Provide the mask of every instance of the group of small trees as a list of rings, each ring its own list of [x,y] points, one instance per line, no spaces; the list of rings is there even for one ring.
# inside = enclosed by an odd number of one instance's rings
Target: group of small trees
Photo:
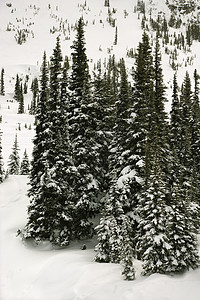
[[[137,257],[143,261],[144,274],[175,272],[197,267],[198,261],[196,234],[195,229],[199,223],[199,193],[198,189],[200,172],[198,158],[200,137],[198,76],[195,71],[195,93],[191,91],[190,81],[187,74],[179,95],[175,78],[170,125],[165,112],[165,86],[163,80],[159,42],[157,37],[153,54],[148,36],[145,32],[137,50],[133,72],[133,87],[129,84],[125,64],[123,59],[117,64],[111,56],[104,70],[99,62],[92,80],[89,73],[84,36],[84,21],[80,18],[77,27],[77,35],[72,47],[72,72],[68,78],[68,65],[62,57],[59,36],[50,61],[49,69],[45,52],[43,59],[40,81],[39,99],[36,112],[36,132],[34,144],[29,193],[31,200],[28,210],[28,220],[23,232],[23,238],[33,238],[37,241],[48,240],[55,245],[66,246],[73,239],[90,238],[94,232],[92,218],[101,213],[100,223],[96,229],[98,240],[95,261],[121,263],[125,279],[132,280],[135,276],[132,258]]]
[[[30,165],[26,149],[25,149],[23,157],[21,162],[20,164],[19,148],[17,139],[17,135],[16,134],[15,139],[12,149],[12,152],[9,157],[8,166],[7,175],[28,175],[30,171]]]

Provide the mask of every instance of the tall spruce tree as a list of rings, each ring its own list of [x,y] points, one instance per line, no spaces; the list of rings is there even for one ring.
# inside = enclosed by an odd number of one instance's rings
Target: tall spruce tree
[[[98,135],[96,131],[97,125],[97,121],[94,112],[94,103],[91,95],[90,84],[90,78],[85,45],[84,30],[84,22],[81,17],[78,22],[76,37],[72,47],[72,71],[70,79],[70,90],[71,90],[69,102],[69,137],[72,144],[72,156],[77,171],[77,175],[73,184],[74,193],[75,211],[74,221],[75,227],[75,234],[77,238],[88,237],[93,233],[92,224],[90,218],[95,215],[99,208],[99,204],[96,200],[101,188],[102,173],[101,164],[102,164],[100,151],[101,145],[98,141]]]
[[[173,152],[172,175],[172,185],[171,190],[172,190],[170,202],[167,204],[166,227],[166,231],[170,247],[169,250],[169,261],[168,266],[166,272],[177,272],[184,271],[190,268],[195,268],[199,265],[199,260],[197,248],[196,229],[194,226],[194,222],[192,219],[194,216],[191,206],[191,192],[185,194],[184,181],[184,167],[180,163],[177,156],[175,147],[174,145]],[[192,183],[191,186],[192,189]]]
[[[139,203],[140,215],[140,220],[138,228],[140,233],[138,237],[137,246],[143,262],[144,275],[149,275],[153,273],[166,273],[169,262],[169,251],[170,247],[166,231],[166,202],[165,175],[160,166],[159,161],[156,156],[158,154],[154,153],[155,157],[151,163],[150,175],[147,180]],[[153,157],[150,154],[149,157]]]
[[[20,164],[19,149],[17,137],[17,135],[16,134],[15,139],[12,149],[12,152],[9,157],[8,166],[8,173],[12,175],[18,175],[20,170]]]
[[[41,69],[40,88],[40,95],[39,102],[37,107],[36,116],[37,122],[36,129],[36,133],[33,141],[34,145],[32,154],[33,158],[31,162],[30,185],[29,189],[28,194],[31,200],[28,209],[28,220],[23,233],[24,238],[33,238],[38,241],[42,240],[49,239],[51,233],[49,224],[50,222],[48,214],[52,207],[46,200],[46,196],[45,194],[47,189],[46,184],[44,178],[47,172],[47,160],[46,158],[48,150],[48,145],[47,141],[49,137],[48,134],[48,127],[49,127],[47,115],[48,108],[47,107],[47,103],[49,95],[49,73],[47,63],[46,53],[44,52],[42,65]]]
[[[71,178],[72,170],[74,171],[70,153],[70,146],[68,136],[67,108],[66,77],[66,69],[61,67],[62,57],[60,46],[60,41],[58,36],[56,44],[50,63],[50,85],[48,85],[48,72],[46,58],[46,53],[44,56],[41,79],[41,86],[40,99],[37,110],[37,116],[36,137],[34,141],[35,145],[33,155],[33,159],[31,175],[31,188],[28,194],[33,198],[29,210],[29,219],[25,229],[25,238],[31,237],[37,240],[42,240],[46,239],[55,244],[61,246],[67,246],[72,236],[72,224],[73,204],[71,198],[73,194]]]

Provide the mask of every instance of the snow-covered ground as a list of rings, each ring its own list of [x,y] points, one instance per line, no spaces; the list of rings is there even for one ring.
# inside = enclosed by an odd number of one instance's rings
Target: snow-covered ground
[[[182,275],[171,276],[156,274],[146,277],[141,277],[141,263],[135,260],[136,280],[128,282],[121,279],[121,267],[116,264],[100,264],[93,261],[95,240],[91,241],[75,242],[65,249],[59,250],[54,249],[47,243],[37,246],[32,243],[24,243],[16,236],[17,230],[25,225],[26,221],[26,213],[27,205],[29,201],[26,195],[28,178],[25,176],[16,176],[12,175],[4,183],[0,185],[0,254],[0,299],[3,300],[189,300],[199,300],[200,294],[200,269],[195,270],[191,270]],[[84,242],[87,246],[87,250],[80,249]]]
[[[0,115],[2,119],[0,129],[3,133],[2,140],[4,164],[7,170],[7,162],[17,133],[21,159],[25,149],[31,159],[32,145],[32,140],[34,136],[34,117],[28,114],[28,107],[32,97],[30,86],[32,79],[39,76],[43,52],[47,52],[48,58],[52,53],[58,32],[54,34],[50,33],[50,29],[62,27],[66,30],[65,34],[61,32],[61,38],[63,55],[70,55],[70,49],[75,35],[74,24],[82,14],[87,25],[85,33],[88,57],[91,69],[98,59],[103,61],[110,54],[115,54],[117,59],[125,56],[127,66],[131,69],[135,59],[126,57],[127,49],[136,49],[142,35],[142,31],[140,27],[141,20],[134,10],[137,0],[110,0],[111,8],[116,10],[112,17],[116,19],[118,30],[118,45],[113,45],[116,29],[107,23],[108,8],[104,7],[104,0],[14,0],[10,1],[0,0],[0,68],[5,68],[5,96],[0,96]],[[86,250],[79,250],[84,243],[73,243],[67,248],[62,250],[54,249],[47,243],[37,246],[32,243],[23,243],[16,235],[18,228],[22,228],[26,224],[28,199],[27,195],[27,176],[10,176],[0,187],[0,300],[115,300],[200,300],[200,269],[171,277],[157,274],[145,278],[141,276],[141,262],[135,260],[136,280],[132,282],[123,281],[120,274],[121,266],[113,264],[98,264],[93,261],[95,240],[85,242],[87,246]],[[29,75],[29,91],[25,98],[25,114],[17,115],[18,105],[13,99],[15,80],[17,72],[22,79]],[[195,67],[200,73],[200,43],[194,42],[190,53],[179,53],[180,62],[186,60],[188,55],[193,58],[193,65],[184,66],[178,70],[178,80],[180,84],[187,69],[192,76]],[[169,57],[165,54],[163,48],[163,66],[165,83],[170,87],[174,72],[169,65]],[[165,0],[145,0],[146,8],[151,1],[152,12],[165,11],[166,16],[169,17],[169,11],[166,7]],[[14,37],[18,29],[31,29],[26,43],[18,46]],[[8,24],[12,30],[6,31]]]

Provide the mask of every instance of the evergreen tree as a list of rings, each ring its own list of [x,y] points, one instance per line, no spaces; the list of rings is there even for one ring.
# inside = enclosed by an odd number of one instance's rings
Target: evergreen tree
[[[20,169],[20,174],[23,175],[28,175],[30,171],[30,165],[28,157],[26,150],[27,149],[25,149],[21,164]]]
[[[96,133],[98,142],[101,146],[99,150],[100,160],[101,158],[102,174],[101,185],[103,189],[107,190],[108,182],[107,176],[109,169],[108,159],[109,153],[110,135],[110,131],[107,125],[110,114],[109,107],[107,100],[106,89],[106,81],[105,77],[102,72],[101,60],[97,64],[97,73],[94,72],[93,84],[92,88],[93,94],[92,92],[93,104],[93,116],[96,120]]]
[[[31,90],[33,94],[32,100],[31,103],[30,114],[33,114],[33,116],[36,112],[37,103],[39,92],[39,88],[38,79],[36,78],[34,78],[32,82],[31,89]]]
[[[16,101],[20,102],[21,96],[21,88],[19,76],[17,73],[16,78],[14,93],[14,97],[13,97]]]
[[[181,121],[180,102],[178,96],[178,88],[176,74],[174,74],[173,83],[173,87],[172,102],[170,116],[171,116],[170,121],[170,134],[171,148],[175,147],[178,155],[180,152],[180,147],[182,142],[181,129]]]
[[[19,150],[17,138],[17,136],[16,134],[14,143],[13,145],[12,152],[9,157],[8,166],[8,173],[12,175],[18,175],[20,170],[20,163]]]
[[[95,105],[92,98],[90,86],[90,79],[86,53],[84,34],[84,23],[81,17],[78,22],[76,39],[75,40],[72,47],[72,73],[70,79],[70,90],[71,90],[69,102],[69,137],[72,144],[72,156],[77,171],[77,175],[73,182],[75,210],[74,220],[75,230],[75,235],[77,238],[90,237],[93,232],[92,223],[89,219],[94,216],[99,209],[99,204],[96,200],[101,190],[101,183],[103,174],[101,163],[102,163],[100,150],[101,146],[98,140],[99,136],[96,131],[97,125],[97,120],[94,113]]]
[[[84,22],[83,18],[80,18],[77,25],[77,34],[72,46],[71,45],[72,51],[72,71],[70,83],[70,89],[74,92],[76,97],[81,98],[85,86],[87,90],[87,88],[89,81],[89,69],[87,61],[86,49],[85,47],[84,26]]]
[[[95,261],[100,262],[105,262],[120,263],[121,260],[122,248],[124,244],[122,228],[122,224],[125,217],[121,204],[120,197],[120,191],[116,185],[112,185],[112,188],[115,189],[115,193],[110,189],[109,193],[108,193],[102,218],[100,220],[100,224],[96,228],[98,243],[95,249],[96,253],[95,257]]]
[[[29,219],[25,229],[24,238],[30,237],[40,241],[46,239],[55,244],[60,246],[64,246],[68,245],[72,237],[72,232],[74,208],[74,194],[72,182],[76,175],[76,170],[73,165],[71,157],[71,149],[68,136],[67,107],[68,96],[67,91],[67,85],[66,68],[61,68],[62,56],[60,46],[60,41],[58,36],[56,44],[50,63],[50,84],[48,87],[48,72],[46,58],[46,53],[44,56],[41,79],[41,86],[40,99],[37,109],[37,114],[36,137],[34,141],[35,147],[33,153],[33,160],[31,174],[31,188],[28,192],[32,199],[29,209]]]
[[[1,74],[0,89],[0,95],[5,95],[5,90],[4,77],[5,71],[3,67],[1,70]]]
[[[28,85],[26,81],[25,80],[23,87],[23,93],[26,94],[28,93]]]
[[[140,211],[140,220],[138,228],[140,233],[138,241],[139,252],[141,256],[143,263],[144,274],[149,275],[153,273],[166,273],[168,267],[169,261],[169,250],[171,247],[169,243],[165,228],[166,224],[166,215],[165,192],[166,194],[165,185],[165,175],[162,171],[159,165],[159,162],[155,156],[148,180],[145,188],[144,186],[144,191],[141,195],[141,199],[139,207]]]
[[[184,182],[184,167],[179,163],[175,148],[173,150],[173,163],[172,167],[173,171],[172,176],[172,182],[173,180],[171,198],[167,208],[166,226],[166,230],[170,246],[169,253],[169,261],[167,269],[167,272],[176,272],[185,271],[186,269],[193,268],[193,269],[197,267],[199,263],[198,251],[195,228],[194,227],[194,222],[192,219],[194,216],[194,212],[191,213],[192,208],[191,207],[191,191],[185,194],[185,190],[184,185],[189,183]]]
[[[24,112],[24,101],[23,88],[21,83],[20,90],[20,98],[18,99],[19,105],[18,110],[18,114],[23,114]]]
[[[194,73],[194,92],[192,96],[191,112],[192,116],[191,127],[191,148],[194,165],[196,165],[198,174],[200,175],[200,162],[199,158],[200,144],[200,114],[199,95],[199,75],[197,74],[197,70],[195,70]]]
[[[4,179],[5,175],[5,172],[3,167],[3,163],[2,150],[2,132],[0,132],[0,183],[2,183]]]
[[[48,68],[47,64],[46,53],[44,53],[42,66],[41,71],[41,77],[40,81],[41,85],[39,102],[37,107],[36,116],[37,121],[35,137],[33,141],[34,145],[33,150],[33,159],[31,162],[30,184],[30,188],[28,194],[31,199],[30,204],[28,208],[28,220],[26,225],[24,229],[24,238],[33,238],[37,240],[44,240],[49,238],[51,233],[49,227],[48,222],[50,222],[48,218],[48,211],[53,207],[47,205],[47,201],[45,199],[46,188],[44,178],[47,177],[47,160],[46,158],[48,150],[48,146],[47,141],[49,137],[48,134],[48,128],[49,126],[47,116],[47,103],[49,95],[49,88],[48,83],[49,79]]]
[[[123,276],[125,280],[134,280],[135,278],[135,272],[133,264],[133,259],[134,255],[133,250],[133,245],[130,237],[131,233],[131,228],[129,218],[128,216],[125,216],[122,225],[123,243],[122,247],[121,258],[121,262],[120,262],[123,268],[122,275]]]

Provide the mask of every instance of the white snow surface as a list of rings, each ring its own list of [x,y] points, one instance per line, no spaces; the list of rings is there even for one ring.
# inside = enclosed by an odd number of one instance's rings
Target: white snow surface
[[[200,290],[200,269],[195,270],[191,270],[182,275],[171,276],[156,274],[146,277],[141,277],[141,262],[137,260],[134,261],[136,272],[136,280],[127,282],[122,279],[120,265],[115,264],[97,263],[93,261],[95,240],[78,242],[74,242],[68,247],[61,250],[52,248],[52,246],[47,243],[37,246],[32,242],[23,243],[19,237],[16,237],[17,230],[26,224],[26,213],[27,205],[29,201],[26,195],[27,191],[27,176],[13,176],[8,178],[4,183],[0,185],[0,261],[0,299],[3,300],[189,300],[199,300]],[[87,246],[86,250],[80,249],[83,244]]]
[[[47,243],[37,246],[32,242],[24,243],[16,235],[18,229],[25,226],[27,219],[27,208],[29,201],[27,195],[27,184],[28,180],[26,176],[10,176],[4,183],[0,184],[0,300],[159,300],[200,300],[200,269],[192,270],[181,275],[170,276],[155,274],[149,277],[141,277],[141,262],[135,259],[136,280],[129,282],[123,281],[121,275],[121,266],[114,264],[99,264],[93,261],[95,240],[72,243],[68,248],[60,250],[53,248]],[[3,133],[2,140],[3,154],[5,169],[7,169],[7,162],[17,133],[21,159],[26,148],[29,158],[32,152],[34,132],[34,116],[28,115],[28,109],[32,96],[30,86],[32,79],[40,74],[40,67],[44,50],[50,58],[59,33],[50,34],[50,28],[59,27],[60,22],[67,20],[67,26],[74,25],[78,18],[83,15],[84,19],[88,23],[85,29],[87,52],[91,69],[98,59],[104,60],[110,54],[115,54],[117,59],[124,57],[130,71],[134,63],[134,59],[126,57],[127,49],[136,49],[142,35],[139,16],[134,13],[134,6],[138,0],[110,0],[111,9],[116,8],[116,13],[112,16],[116,19],[118,30],[118,44],[114,47],[115,28],[111,27],[106,20],[108,9],[104,7],[104,0],[87,0],[86,9],[82,9],[86,0],[11,0],[0,0],[0,69],[5,68],[5,96],[0,96],[0,115],[2,119],[0,129]],[[194,42],[189,53],[179,53],[179,62],[185,62],[188,56],[193,58],[193,64],[179,68],[177,74],[179,84],[183,80],[186,70],[192,75],[195,68],[200,71],[200,43]],[[29,76],[29,91],[25,98],[25,113],[21,115],[17,114],[18,104],[13,99],[15,80],[17,72],[24,81],[25,75]],[[165,12],[167,18],[170,14],[165,4],[165,0],[145,0],[146,7],[152,6],[152,12],[156,15],[158,11]],[[171,93],[170,87],[174,73],[168,63],[169,57],[163,52],[163,61],[164,79],[169,89],[167,94]],[[34,39],[30,33],[26,43],[18,46],[14,37],[17,29],[27,28],[27,24],[32,24],[28,27],[34,34]],[[72,28],[69,35],[67,31],[68,40],[61,32],[62,54],[70,56],[72,42],[76,33]],[[119,183],[123,185],[131,174],[126,169]],[[6,31],[8,23],[16,30]],[[80,250],[83,243],[87,245],[87,250]],[[128,16],[124,18],[124,10],[128,11]],[[5,5],[11,3],[11,7]]]

